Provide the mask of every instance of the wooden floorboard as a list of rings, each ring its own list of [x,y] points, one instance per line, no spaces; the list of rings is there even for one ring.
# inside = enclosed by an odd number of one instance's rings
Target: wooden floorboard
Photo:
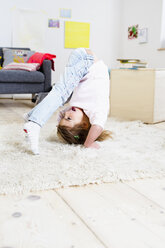
[[[72,210],[58,195],[55,191],[51,191],[40,192],[30,195],[3,197],[5,196],[0,196],[0,247],[17,247],[21,248],[46,247],[53,248],[57,247],[62,248],[71,248],[75,247],[80,248],[84,247],[91,248],[103,248],[105,247],[90,230]]]
[[[138,217],[141,215],[138,212],[137,207],[134,211],[134,213],[130,211],[129,206],[129,201],[126,200],[124,205],[122,196],[114,187],[115,184],[107,184],[106,190],[104,187],[104,192],[98,193],[104,186],[105,184],[93,187],[88,187],[90,186],[84,188],[80,187],[76,188],[60,189],[58,191],[61,196],[84,221],[90,228],[98,236],[100,240],[104,241],[107,247],[120,247],[124,248],[131,247],[160,247],[164,248],[165,241],[163,235],[163,230],[156,230],[156,224],[154,227],[152,221],[151,223],[147,222],[144,216]],[[118,183],[118,188],[123,187],[123,183]],[[129,194],[129,190],[125,188],[125,195]],[[143,205],[146,207],[150,206],[145,203],[145,199],[142,200],[144,201]],[[160,219],[159,211],[157,212],[158,222]]]
[[[134,190],[138,192],[142,195],[156,203],[162,208],[164,208],[164,213],[165,211],[165,178],[161,178],[163,179],[150,179],[140,180],[133,182],[128,182],[127,185],[128,185],[134,189]],[[165,222],[164,223],[165,225]]]
[[[103,184],[98,187],[93,187],[93,190],[109,202],[110,205],[115,204],[116,207],[120,209],[124,214],[128,216],[128,218],[139,223],[140,224],[144,226],[153,233],[158,236],[165,242],[165,235],[164,237],[165,229],[165,225],[164,227],[165,219],[165,212],[164,208],[160,206],[155,202],[147,197],[143,195],[139,192],[135,190],[131,187],[129,185],[117,183],[112,186],[109,184]]]

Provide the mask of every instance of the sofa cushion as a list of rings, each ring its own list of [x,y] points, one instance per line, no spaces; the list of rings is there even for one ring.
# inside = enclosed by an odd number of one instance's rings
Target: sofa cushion
[[[21,70],[30,71],[34,71],[39,70],[40,66],[40,64],[38,63],[17,63],[13,62],[9,64],[4,67],[3,66],[3,70]]]
[[[45,79],[44,74],[42,72],[38,71],[34,71],[28,72],[30,71],[16,70],[0,70],[0,83],[6,83],[11,82],[16,83],[14,82],[23,83],[21,82],[28,83],[43,83]]]
[[[0,55],[1,57],[0,62],[0,66],[4,65],[3,64],[3,59],[4,61],[3,54],[3,49],[5,48],[12,49],[23,50],[21,49],[25,50],[30,51],[30,48],[22,48],[8,47],[0,47]]]
[[[2,68],[3,61],[2,56],[2,54],[0,54],[0,67]]]
[[[3,67],[4,67],[10,63],[12,62],[23,63],[27,62],[30,57],[35,53],[34,51],[30,51],[22,49],[12,49],[5,48],[1,49],[3,50]]]

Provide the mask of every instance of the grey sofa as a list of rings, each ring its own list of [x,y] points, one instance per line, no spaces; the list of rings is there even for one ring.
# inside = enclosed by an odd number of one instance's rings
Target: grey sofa
[[[44,60],[42,65],[39,71],[34,71],[28,72],[30,71],[16,70],[0,70],[0,94],[33,94],[33,98],[36,93],[49,92],[51,89],[51,61],[49,60]],[[1,46],[0,49],[0,55],[2,58],[0,62],[0,63],[2,67],[3,59],[3,51]],[[21,49],[30,50],[29,48],[10,48],[13,49]]]

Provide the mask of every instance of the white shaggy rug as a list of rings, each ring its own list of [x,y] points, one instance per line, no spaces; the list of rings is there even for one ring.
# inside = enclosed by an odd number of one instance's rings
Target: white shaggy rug
[[[113,133],[113,139],[102,142],[100,142],[101,147],[99,150],[91,149],[86,149],[80,146],[69,145],[61,143],[56,134],[56,123],[49,122],[42,130],[40,138],[40,149],[41,155],[37,156],[31,154],[27,148],[24,139],[24,134],[22,130],[23,122],[20,120],[13,123],[0,123],[0,194],[17,193],[21,193],[30,191],[50,189],[58,188],[63,186],[84,185],[91,183],[114,182],[128,180],[133,180],[138,178],[155,177],[160,177],[165,176],[165,130],[160,129],[153,125],[145,125],[138,121],[128,122],[121,122],[114,119],[109,119],[105,129],[110,129]]]

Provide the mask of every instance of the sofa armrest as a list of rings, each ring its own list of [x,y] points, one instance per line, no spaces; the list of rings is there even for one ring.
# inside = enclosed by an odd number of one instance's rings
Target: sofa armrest
[[[52,88],[51,83],[51,61],[49,60],[44,60],[40,69],[40,71],[44,74],[45,78],[45,84],[44,88],[45,92],[49,92],[51,89]]]

